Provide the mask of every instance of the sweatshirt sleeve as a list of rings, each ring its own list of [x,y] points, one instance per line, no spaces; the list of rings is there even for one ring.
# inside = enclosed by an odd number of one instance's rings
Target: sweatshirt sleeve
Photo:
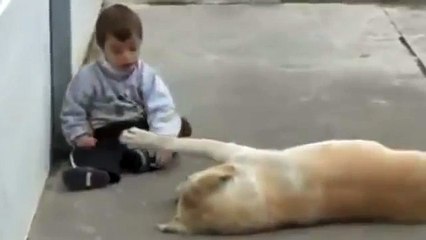
[[[83,71],[81,71],[75,75],[75,76],[69,83],[67,87],[63,101],[62,107],[60,115],[61,125],[63,134],[65,138],[69,144],[73,145],[76,138],[85,134],[91,134],[91,129],[88,122],[86,113],[89,102],[93,88],[91,82],[90,75]]]
[[[151,69],[149,67],[145,72],[143,79],[142,88],[145,104],[145,111],[146,109],[148,123],[150,127],[150,131],[154,132],[161,135],[165,135],[176,136],[179,134],[181,126],[181,119],[179,115],[176,111],[174,101],[170,92],[163,80]]]

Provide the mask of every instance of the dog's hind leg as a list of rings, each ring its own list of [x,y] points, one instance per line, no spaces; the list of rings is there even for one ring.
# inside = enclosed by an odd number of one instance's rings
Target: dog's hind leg
[[[225,162],[229,160],[237,153],[242,150],[251,148],[232,143],[226,143],[221,141],[208,139],[186,138],[179,138],[175,137],[158,135],[152,132],[151,132],[134,127],[123,131],[120,137],[120,141],[125,144],[130,148],[139,148],[155,150],[169,150],[175,152],[197,155],[210,158],[221,162]]]

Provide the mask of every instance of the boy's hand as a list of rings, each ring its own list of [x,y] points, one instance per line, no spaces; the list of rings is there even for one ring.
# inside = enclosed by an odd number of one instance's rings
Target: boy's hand
[[[84,148],[88,148],[95,147],[97,142],[97,139],[93,137],[88,135],[86,135],[79,137],[76,141],[76,145],[79,147]]]

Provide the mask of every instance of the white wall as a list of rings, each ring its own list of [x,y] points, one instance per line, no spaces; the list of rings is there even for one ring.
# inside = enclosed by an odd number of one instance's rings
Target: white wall
[[[0,107],[1,111],[0,124],[0,228],[0,240],[24,240],[27,234],[40,197],[49,168],[50,128],[50,70],[49,15],[49,0],[11,0],[0,16]]]
[[[71,41],[72,61],[72,74],[75,74],[84,59],[92,34],[94,31],[95,22],[101,8],[102,0],[71,0],[71,33],[72,37]]]

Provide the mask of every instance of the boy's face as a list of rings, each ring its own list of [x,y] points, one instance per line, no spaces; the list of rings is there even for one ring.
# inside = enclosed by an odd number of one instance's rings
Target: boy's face
[[[107,61],[115,68],[119,70],[125,71],[130,69],[134,67],[138,60],[141,40],[136,37],[132,37],[122,42],[118,40],[113,36],[109,35],[106,38],[104,49],[104,54]]]

